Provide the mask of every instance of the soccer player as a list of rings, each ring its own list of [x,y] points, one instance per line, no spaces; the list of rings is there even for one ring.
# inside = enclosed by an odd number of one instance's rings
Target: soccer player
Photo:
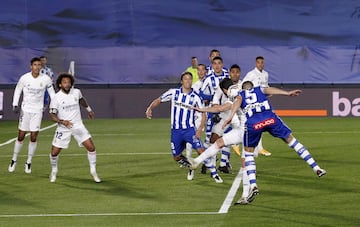
[[[212,59],[212,69],[209,74],[205,78],[199,94],[205,100],[205,104],[211,106],[215,93],[219,86],[220,81],[224,78],[230,77],[229,76],[228,70],[224,70],[223,61],[222,57],[217,56]],[[208,113],[207,116],[206,126],[205,135],[206,133],[205,142],[205,147],[210,146],[211,142],[211,138],[212,130],[214,123],[220,120],[218,114]],[[201,173],[206,174],[206,168],[203,167]],[[214,164],[216,164],[216,156],[213,159]]]
[[[47,75],[40,74],[41,62],[39,58],[36,57],[31,59],[30,64],[31,71],[21,76],[16,86],[14,93],[12,105],[14,113],[20,113],[18,131],[18,136],[14,146],[13,155],[11,162],[8,168],[8,172],[14,172],[16,167],[18,154],[20,153],[24,140],[26,132],[30,132],[30,141],[28,147],[28,157],[25,166],[25,173],[31,173],[31,169],[32,159],[35,153],[37,145],[37,138],[40,128],[43,114],[45,89],[47,90],[51,98],[52,98],[55,93],[51,80]],[[23,95],[23,100],[20,109],[19,102],[21,94]]]
[[[250,192],[247,201],[251,203],[259,192],[256,180],[256,164],[254,158],[254,150],[257,145],[258,144],[263,132],[267,131],[274,137],[282,139],[289,147],[294,149],[299,156],[309,165],[317,176],[321,177],[325,175],[326,171],[320,168],[309,152],[292,134],[291,129],[287,127],[279,117],[274,113],[267,97],[267,95],[273,95],[298,96],[301,92],[301,90],[297,90],[287,91],[271,87],[255,87],[251,81],[245,81],[242,85],[242,90],[236,98],[233,104],[230,115],[225,123],[225,125],[230,123],[233,116],[240,107],[246,116],[245,130],[243,138],[243,142],[245,151],[245,165],[250,183]]]
[[[241,111],[235,114],[231,122],[231,130],[225,132],[208,148],[204,151],[201,155],[194,159],[189,159],[194,163],[200,163],[207,158],[212,157],[216,155],[218,151],[222,150],[223,154],[223,148],[232,145],[242,144],[243,139],[244,127],[243,128],[244,122],[240,122],[238,117],[243,115]],[[228,117],[231,111],[232,103],[232,97],[229,97],[227,101],[220,105],[215,105],[211,107],[196,109],[200,112],[222,112],[223,118],[220,123],[221,127],[225,121]],[[242,166],[240,172],[242,175],[243,189],[242,196],[242,200],[238,203],[243,205],[248,204],[246,199],[248,196],[250,187],[248,178],[247,174],[245,170],[245,152],[242,152],[241,156],[241,160]],[[238,83],[234,85],[234,79],[236,79],[236,75],[233,79],[226,78],[221,81],[220,86],[224,94],[231,94],[229,90],[230,87],[235,87],[239,85]],[[233,65],[232,68],[237,69],[237,65]],[[240,121],[245,121],[242,117]],[[225,127],[228,128],[228,126]]]
[[[50,176],[50,182],[55,182],[58,171],[58,161],[59,155],[62,149],[67,148],[71,140],[72,135],[78,143],[79,146],[84,146],[87,151],[87,155],[90,167],[90,172],[95,182],[99,183],[101,180],[98,176],[96,170],[96,149],[90,134],[84,125],[81,116],[80,105],[84,107],[88,112],[90,119],[94,119],[95,115],[94,113],[79,89],[73,87],[74,83],[74,78],[71,74],[63,73],[58,76],[56,82],[56,86],[59,90],[54,96],[50,104],[50,109],[49,111],[51,120],[58,123],[52,143],[52,147],[50,155],[50,163],[52,168]]]
[[[256,59],[255,64],[255,68],[247,73],[245,77],[244,76],[243,81],[251,81],[254,85],[254,87],[260,86],[265,87],[269,87],[268,80],[269,76],[267,71],[264,70],[264,57],[262,56],[257,56]],[[265,149],[263,147],[262,143],[262,139],[260,139],[258,146],[260,154],[266,156],[271,156],[271,153]]]
[[[229,77],[231,78],[224,78],[220,83],[220,89],[216,89],[212,102],[213,106],[221,105],[229,101],[229,96],[228,98],[227,91],[228,87],[224,88],[224,84],[233,85],[237,85],[241,83],[240,79],[240,75],[241,69],[237,64],[233,64],[230,68]],[[226,118],[226,112],[220,112],[218,115],[220,119],[219,123],[214,123],[212,130],[212,134],[210,138],[210,143],[212,144],[224,134],[232,129],[232,127],[229,127],[225,130],[222,128],[223,122]],[[232,170],[230,162],[230,146],[223,146],[221,152],[221,156],[219,165],[218,169],[224,173],[231,173]],[[234,149],[238,149],[236,146]],[[236,126],[239,127],[241,126]]]
[[[198,67],[197,72],[199,80],[192,84],[192,88],[194,91],[195,92],[199,94],[204,78],[205,80],[206,74],[206,66],[203,64],[198,64]],[[198,112],[195,112],[195,127],[196,129],[200,127],[202,119],[202,113]],[[188,158],[192,157],[192,145],[191,143],[187,143],[186,146],[186,157]],[[190,169],[189,170],[187,178],[188,180],[192,180],[194,177],[194,173],[196,172]]]
[[[200,96],[206,101],[208,105],[212,105],[213,96],[214,96],[216,90],[219,86],[220,81],[224,78],[228,78],[229,76],[228,72],[223,71],[223,61],[221,57],[214,57],[212,61],[212,66],[213,70],[211,74],[207,75],[200,90]],[[207,119],[206,132],[206,136],[205,143],[207,147],[210,143],[211,132],[214,122],[213,118],[213,114],[208,114]]]
[[[215,49],[214,49],[210,51],[209,57],[210,65],[209,64],[206,68],[207,72],[207,75],[211,74],[214,71],[212,66],[212,62],[215,57],[221,57],[221,54],[219,50]],[[229,71],[226,67],[222,67],[224,68],[222,69],[224,73],[228,73]]]
[[[51,80],[53,80],[54,76],[54,74],[51,68],[47,66],[47,58],[44,56],[40,56],[41,66],[40,74],[44,74],[50,77]],[[47,108],[50,102],[50,97],[46,90],[44,98],[44,105],[45,109]]]
[[[193,77],[193,83],[198,82],[200,78],[198,76],[198,61],[197,57],[193,56],[191,59],[191,66],[188,67],[185,71],[192,73]]]
[[[204,150],[200,137],[205,123],[205,114],[202,114],[202,121],[200,126],[195,130],[195,118],[194,120],[195,112],[194,107],[203,107],[203,100],[195,93],[191,87],[192,85],[192,74],[189,72],[184,72],[181,76],[181,87],[179,88],[170,89],[161,95],[160,97],[153,100],[146,110],[146,117],[151,120],[152,116],[152,111],[163,102],[171,101],[171,147],[174,160],[180,164],[180,165],[189,167],[190,165],[187,158],[181,154],[185,147],[185,143],[191,143],[193,147],[200,155]],[[209,168],[212,177],[216,183],[222,183],[223,181],[217,173],[215,166],[209,160],[205,160],[204,163]]]

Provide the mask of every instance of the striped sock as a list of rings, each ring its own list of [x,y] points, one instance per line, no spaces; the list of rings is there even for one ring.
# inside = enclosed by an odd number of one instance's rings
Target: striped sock
[[[252,188],[256,186],[256,165],[253,152],[249,152],[245,151],[245,166],[249,180],[250,186]]]
[[[320,168],[315,161],[307,149],[299,142],[294,138],[293,139],[288,145],[295,150],[298,155],[305,161],[306,161],[309,166],[315,171],[319,169],[321,169]]]
[[[216,166],[212,164],[212,157],[209,158],[204,161],[205,166],[209,169],[210,172],[212,177],[215,177],[213,176],[217,175],[217,171],[215,167]]]
[[[219,166],[221,167],[226,166],[229,161],[230,153],[230,147],[226,146],[227,147],[223,147],[221,151],[221,160]]]

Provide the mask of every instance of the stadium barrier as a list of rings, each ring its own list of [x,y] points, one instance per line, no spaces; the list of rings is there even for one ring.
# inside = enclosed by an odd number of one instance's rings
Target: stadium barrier
[[[325,88],[321,87],[309,88],[300,86],[296,87],[302,89],[302,93],[299,97],[270,96],[271,103],[276,112],[281,116],[306,117],[356,117],[360,116],[360,96],[356,87],[341,87],[343,88],[329,87]],[[144,118],[146,108],[152,100],[158,97],[170,87],[176,87],[177,85],[166,86],[160,86],[109,87],[98,88],[78,86],[94,110],[97,118]],[[17,115],[12,112],[12,105],[13,87],[8,87],[0,89],[3,93],[3,120],[10,120],[17,119]],[[169,103],[164,103],[154,110],[154,118],[161,117],[170,117],[170,112]],[[285,87],[286,90],[294,89],[296,85],[289,87]],[[44,114],[44,118],[48,118],[48,114]],[[84,116],[86,112],[84,109]]]

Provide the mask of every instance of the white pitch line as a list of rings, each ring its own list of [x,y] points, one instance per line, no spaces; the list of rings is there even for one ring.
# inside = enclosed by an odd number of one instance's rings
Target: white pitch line
[[[232,185],[221,207],[218,212],[219,213],[221,214],[228,213],[228,211],[230,207],[238,189],[240,185],[242,180],[242,176],[243,172],[241,167],[237,175],[234,180]]]
[[[97,213],[71,214],[10,214],[0,215],[0,218],[9,218],[28,217],[70,217],[91,216],[146,216],[167,215],[209,215],[220,214],[217,212],[162,212],[160,213]]]
[[[18,138],[16,137],[14,138],[13,138],[1,144],[0,143],[0,147],[11,143],[13,142]],[[43,131],[56,126],[57,124],[55,123],[53,124],[48,126],[40,129],[39,131]],[[30,133],[28,133],[24,136],[26,137],[30,135]]]

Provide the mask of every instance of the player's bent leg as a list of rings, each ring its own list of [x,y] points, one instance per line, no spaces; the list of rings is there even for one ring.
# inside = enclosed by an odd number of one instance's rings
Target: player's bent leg
[[[305,146],[304,146],[295,138],[290,134],[288,138],[284,140],[288,143],[288,146],[294,149],[298,155],[300,157],[309,165],[317,176],[320,177],[324,176],[327,173],[326,170],[320,168],[320,167],[316,162],[310,153]]]

